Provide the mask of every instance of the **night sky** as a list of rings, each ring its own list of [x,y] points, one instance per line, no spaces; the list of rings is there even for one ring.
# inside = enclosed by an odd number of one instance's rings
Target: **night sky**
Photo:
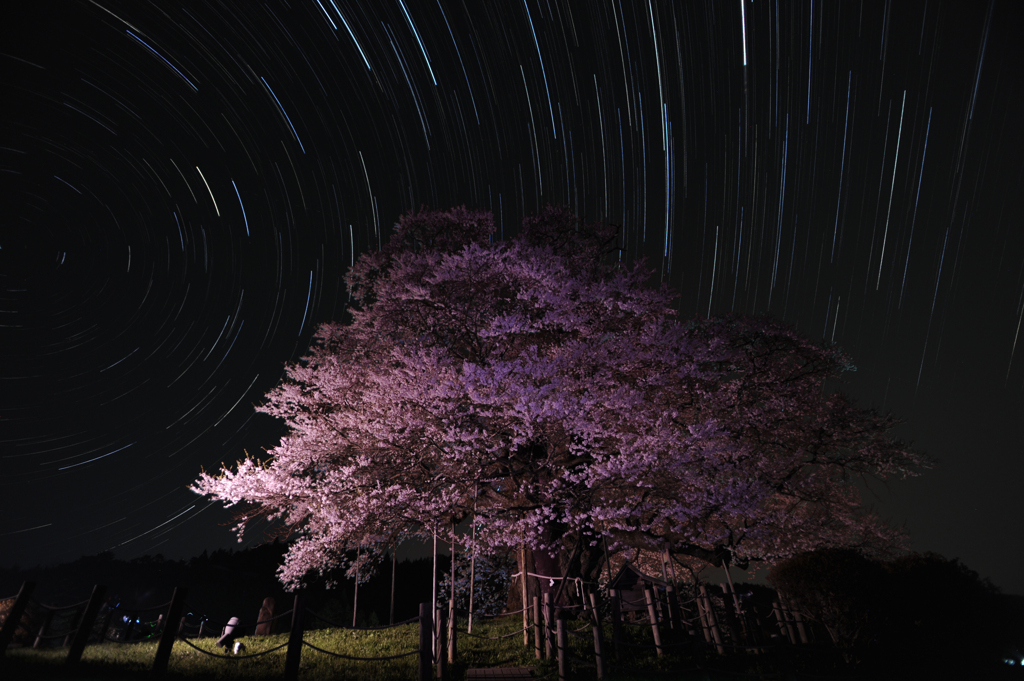
[[[849,351],[858,366],[843,388],[863,405],[893,411],[905,421],[898,434],[938,461],[923,477],[867,488],[866,502],[911,533],[913,549],[958,558],[1008,592],[1024,593],[1024,436],[1024,255],[1021,51],[1014,2],[656,2],[645,0],[337,0],[161,2],[77,1],[24,3],[3,21],[0,279],[0,565],[42,565],[111,549],[123,558],[159,553],[177,559],[236,545],[228,512],[186,489],[199,473],[276,445],[283,426],[252,409],[307,347],[319,322],[344,318],[348,298],[342,278],[355,257],[385,240],[399,215],[421,206],[488,208],[503,236],[547,203],[563,204],[587,219],[623,225],[623,259],[645,256],[659,278],[678,289],[681,316],[770,313]]]

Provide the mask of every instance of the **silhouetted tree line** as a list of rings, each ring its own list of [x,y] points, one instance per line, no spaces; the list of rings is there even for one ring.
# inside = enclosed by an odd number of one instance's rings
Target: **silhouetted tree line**
[[[15,596],[24,580],[36,581],[34,600],[57,607],[87,600],[94,584],[107,585],[107,605],[144,608],[168,603],[176,585],[188,588],[187,607],[190,622],[204,616],[219,629],[231,617],[239,617],[244,628],[251,634],[264,598],[274,597],[278,613],[290,609],[295,595],[285,591],[276,574],[287,548],[287,544],[276,541],[239,551],[219,550],[184,560],[171,560],[160,555],[121,560],[106,552],[58,565],[28,569],[0,568],[0,597]],[[355,581],[339,571],[311,576],[306,589],[311,609],[323,616],[341,624],[351,625]],[[431,558],[397,562],[395,585],[395,622],[418,615],[418,604],[431,599]],[[359,585],[357,622],[364,625],[389,622],[391,590],[391,560],[379,565],[373,577]],[[438,571],[443,575],[449,566],[448,556],[438,555]],[[319,625],[315,619],[306,623],[308,629]],[[277,631],[288,630],[286,621],[277,627]]]
[[[922,678],[967,678],[989,665],[1000,666],[1006,658],[1016,659],[1018,666],[1024,649],[1024,596],[1005,595],[994,585],[955,559],[949,560],[935,553],[909,554],[890,561],[873,560],[852,549],[824,549],[798,555],[773,567],[767,579],[788,597],[792,605],[825,630],[850,666],[876,670]]]

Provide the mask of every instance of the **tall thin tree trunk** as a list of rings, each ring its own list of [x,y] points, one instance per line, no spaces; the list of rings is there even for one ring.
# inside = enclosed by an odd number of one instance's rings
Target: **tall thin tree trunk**
[[[359,577],[359,570],[357,566],[357,570],[355,578],[353,609],[353,621],[352,626],[356,628],[357,616],[358,595]],[[360,556],[361,551],[357,548],[357,564]]]
[[[435,621],[437,617],[437,570],[438,566],[437,561],[437,531],[435,526],[433,530],[433,559],[432,582],[432,617]],[[432,650],[437,650],[437,628],[435,625],[432,629]]]
[[[389,625],[394,625],[394,606],[395,584],[397,549],[397,542],[393,546],[392,574],[391,587],[390,614],[389,619]]]

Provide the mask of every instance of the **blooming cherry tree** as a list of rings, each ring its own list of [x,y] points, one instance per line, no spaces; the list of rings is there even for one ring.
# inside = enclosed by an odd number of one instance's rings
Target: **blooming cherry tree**
[[[922,461],[886,437],[889,420],[857,410],[838,394],[822,395],[822,382],[843,368],[847,359],[769,320],[676,321],[669,289],[649,287],[647,269],[608,263],[605,251],[615,234],[552,208],[527,221],[515,239],[494,243],[491,215],[462,208],[405,216],[385,248],[361,257],[347,276],[353,299],[350,323],[323,324],[307,357],[293,365],[259,411],[284,419],[291,431],[263,462],[248,458],[216,475],[202,474],[193,490],[283,521],[297,533],[279,576],[296,586],[310,570],[323,571],[344,562],[346,553],[360,546],[365,560],[411,533],[450,539],[457,524],[472,515],[476,539],[460,536],[459,542],[478,555],[511,548],[539,574],[594,576],[604,560],[603,549],[668,541],[670,552],[713,559],[720,555],[778,558],[820,543],[848,545],[892,536],[876,520],[862,513],[849,473],[880,475],[909,472]]]

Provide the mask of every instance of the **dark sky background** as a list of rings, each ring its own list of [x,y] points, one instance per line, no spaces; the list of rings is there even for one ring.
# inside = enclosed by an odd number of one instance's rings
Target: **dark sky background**
[[[626,258],[644,257],[678,292],[682,316],[767,312],[848,350],[858,368],[843,388],[863,405],[891,410],[905,420],[899,434],[939,461],[919,479],[872,486],[865,500],[911,533],[913,549],[956,557],[1009,592],[1024,593],[1024,436],[1024,255],[1021,57],[1014,2],[678,2],[627,0],[337,0],[161,2],[78,0],[24,3],[3,21],[0,285],[0,564],[30,566],[110,550],[125,558],[158,553],[176,559],[235,544],[228,513],[186,489],[199,474],[276,444],[282,426],[252,409],[306,348],[318,323],[342,317],[348,300],[342,278],[353,259],[386,238],[399,215],[423,204],[491,209],[504,235],[546,203],[563,203],[588,219],[623,224]]]

